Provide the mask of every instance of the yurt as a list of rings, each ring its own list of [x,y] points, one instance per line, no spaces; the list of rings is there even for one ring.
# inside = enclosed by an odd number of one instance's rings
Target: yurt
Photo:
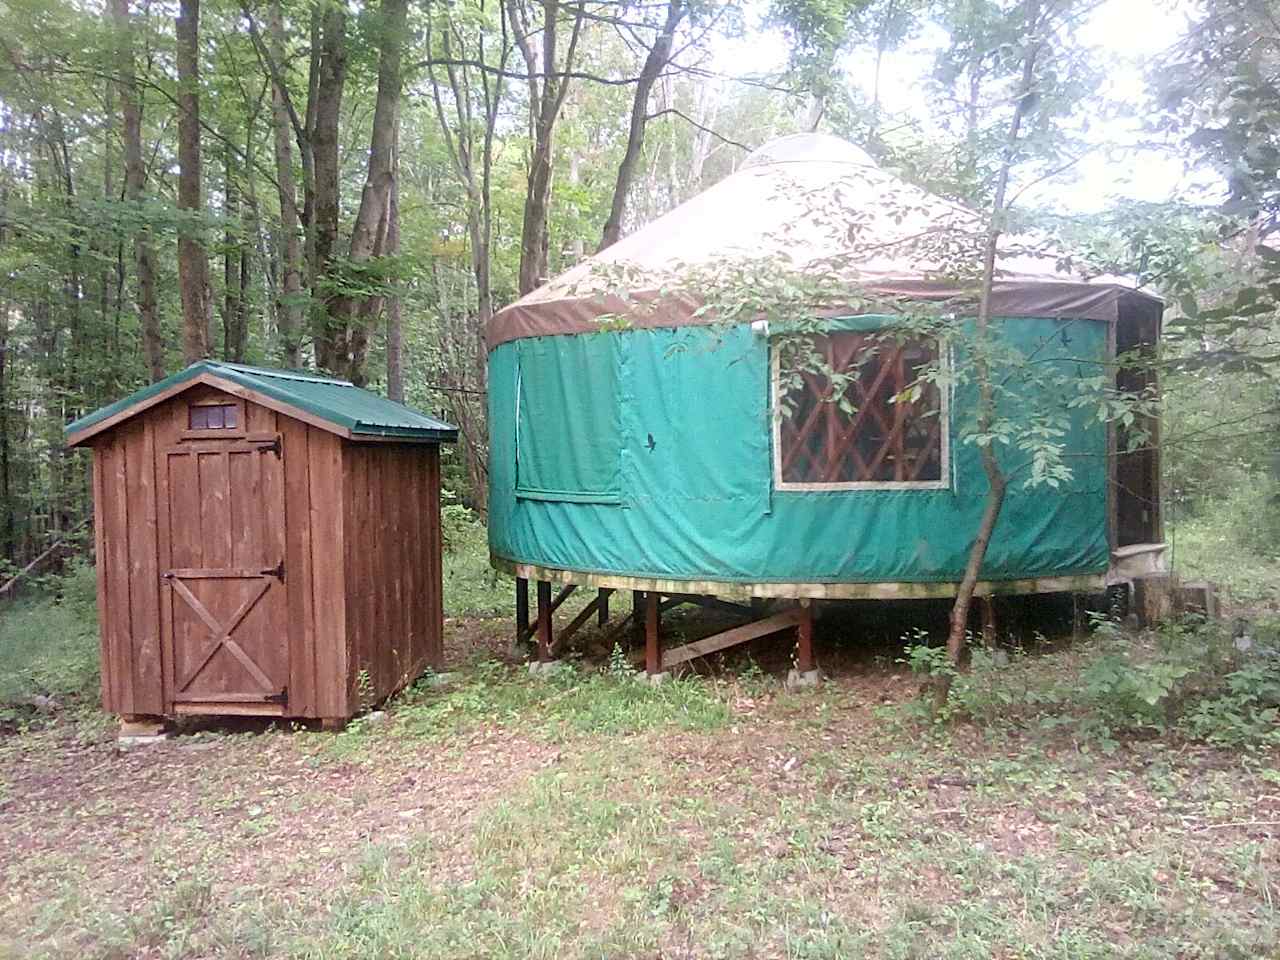
[[[961,434],[977,397],[972,383],[926,385],[910,405],[898,395],[924,368],[947,362],[927,338],[901,340],[852,373],[853,405],[822,402],[823,384],[810,374],[782,411],[777,344],[765,317],[728,325],[700,307],[698,295],[645,280],[773,254],[801,270],[838,261],[849,295],[849,309],[826,309],[820,348],[836,370],[896,317],[867,303],[945,303],[967,317],[977,313],[973,286],[950,278],[944,263],[949,237],[981,232],[981,217],[881,170],[862,150],[828,135],[796,135],[765,145],[728,178],[497,313],[487,330],[490,432],[490,546],[493,565],[516,574],[522,635],[536,634],[542,660],[556,656],[551,614],[570,590],[597,589],[596,610],[613,590],[633,590],[648,625],[647,667],[652,673],[760,635],[794,629],[801,640],[795,663],[802,674],[814,669],[808,639],[812,600],[949,597],[960,580],[988,491],[977,447]],[[1115,430],[1081,408],[1061,440],[1071,476],[1057,485],[1012,483],[982,569],[978,595],[1094,591],[1136,569],[1159,568],[1163,552],[1155,444],[1121,454]],[[1082,279],[1042,245],[1011,241],[999,256],[991,303],[999,335],[1025,355],[1083,376],[1115,369],[1114,358],[1153,352],[1160,332],[1162,302],[1123,283]],[[662,650],[660,613],[674,603],[709,598],[741,606],[748,622],[686,648]],[[1149,372],[1136,368],[1115,372],[1125,389],[1152,389]],[[538,583],[539,621],[528,625],[526,583]],[[631,290],[617,287],[627,277],[641,278]]]

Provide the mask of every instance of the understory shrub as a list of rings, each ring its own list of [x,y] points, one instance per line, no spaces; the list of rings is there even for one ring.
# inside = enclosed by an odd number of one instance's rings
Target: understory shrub
[[[923,633],[910,636],[904,660],[915,673],[934,679],[952,678],[946,704],[936,712],[926,697],[914,706],[939,723],[957,718],[983,724],[1007,723],[1052,728],[1068,726],[1111,747],[1118,737],[1162,734],[1170,731],[1219,746],[1252,747],[1280,745],[1280,621],[1270,620],[1251,625],[1187,618],[1144,633],[1128,631],[1111,619],[1097,618],[1089,641],[1050,657],[1029,655],[1025,648],[987,648],[974,638],[968,669],[958,670],[948,661],[944,647],[931,645]]]
[[[28,715],[32,698],[43,697],[64,703],[85,701],[96,696],[99,675],[95,569],[86,562],[76,562],[60,577],[48,577],[40,593],[0,610],[0,722],[12,723]]]
[[[443,539],[445,546],[442,565],[445,614],[451,617],[511,615],[514,608],[514,579],[490,567],[487,528],[467,507],[453,503],[442,508]]]

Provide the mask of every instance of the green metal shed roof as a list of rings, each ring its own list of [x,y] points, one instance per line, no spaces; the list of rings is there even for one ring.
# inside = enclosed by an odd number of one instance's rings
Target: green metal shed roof
[[[180,392],[184,385],[198,381],[220,381],[249,390],[321,421],[338,433],[353,438],[394,438],[419,441],[454,442],[457,438],[457,428],[342,380],[302,371],[255,367],[246,365],[203,360],[75,421],[64,428],[69,442],[73,445]]]

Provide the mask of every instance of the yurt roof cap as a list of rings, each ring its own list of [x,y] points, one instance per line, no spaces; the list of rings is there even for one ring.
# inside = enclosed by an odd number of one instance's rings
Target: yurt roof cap
[[[635,326],[670,327],[714,322],[692,293],[672,294],[669,279],[682,269],[723,259],[775,257],[803,270],[838,257],[849,285],[863,296],[938,301],[976,300],[975,283],[948,278],[922,238],[962,231],[975,238],[985,231],[978,213],[926,191],[879,167],[865,151],[835,136],[809,133],[781,137],[755,150],[735,172],[646,226],[579,264],[498,312],[486,331],[489,348],[527,336],[597,332],[600,316],[630,315]],[[1061,266],[1061,252],[1021,237],[1010,237],[999,257],[992,299],[995,314],[1010,317],[1061,317],[1116,321],[1121,300],[1135,298],[1159,310],[1160,300],[1111,279],[1089,281]],[[611,269],[624,266],[642,276],[665,278],[621,298],[608,292]],[[637,313],[631,300],[648,301],[649,307]]]
[[[203,359],[160,381],[74,421],[65,428],[68,446],[75,446],[202,382],[306,421],[348,439],[390,439],[425,442],[455,442],[458,428],[361,388],[348,381],[304,371],[258,367]]]

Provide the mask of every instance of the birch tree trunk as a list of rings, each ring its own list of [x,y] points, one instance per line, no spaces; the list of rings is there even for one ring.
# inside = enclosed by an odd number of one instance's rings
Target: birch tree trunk
[[[563,57],[563,63],[559,63],[558,32],[562,4],[557,0],[542,0],[542,40],[540,57],[529,42],[531,31],[521,0],[506,0],[504,5],[512,24],[513,36],[525,62],[528,77],[531,145],[527,189],[522,223],[518,289],[522,296],[543,283],[549,273],[549,217],[552,182],[555,126],[569,86],[569,74],[574,64],[585,13],[582,3],[573,6],[571,35]]]
[[[386,342],[387,392],[390,399],[403,403],[405,399],[403,365],[402,286],[397,280],[386,300],[384,308],[386,327]],[[386,254],[393,257],[398,255],[400,246],[399,197],[399,179],[398,174],[393,178],[390,195],[386,241]]]
[[[395,169],[394,157],[402,83],[402,48],[407,16],[407,0],[382,0],[380,7],[378,80],[366,178],[350,241],[348,264],[357,268],[370,263],[384,252]],[[366,379],[364,370],[369,326],[375,321],[382,303],[382,296],[363,297],[358,303],[354,295],[343,293],[330,300],[330,325],[341,356],[335,358],[341,370],[355,383],[362,384]]]
[[[317,367],[340,374],[344,347],[330,320],[329,303],[333,294],[323,288],[331,270],[333,253],[337,243],[340,217],[339,122],[347,67],[345,10],[340,3],[325,4],[319,25],[319,53],[314,77],[315,95],[308,102],[309,122],[313,124],[309,140],[314,170],[314,191],[311,258],[313,335]]]

